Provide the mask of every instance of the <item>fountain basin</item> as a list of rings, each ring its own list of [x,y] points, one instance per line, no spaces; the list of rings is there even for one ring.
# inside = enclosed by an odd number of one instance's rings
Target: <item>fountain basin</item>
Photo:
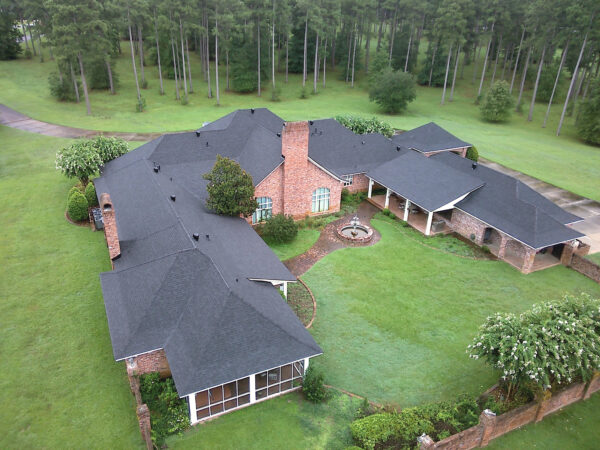
[[[356,243],[367,243],[372,239],[373,235],[373,229],[365,225],[355,225],[346,223],[340,226],[337,230],[338,236],[344,240]]]

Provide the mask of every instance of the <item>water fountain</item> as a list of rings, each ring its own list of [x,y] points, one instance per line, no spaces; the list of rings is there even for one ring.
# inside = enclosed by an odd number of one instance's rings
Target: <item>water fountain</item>
[[[359,217],[354,216],[350,222],[342,225],[338,229],[338,234],[341,238],[352,242],[359,243],[365,243],[369,242],[372,238],[373,234],[373,230],[369,227],[360,223]]]

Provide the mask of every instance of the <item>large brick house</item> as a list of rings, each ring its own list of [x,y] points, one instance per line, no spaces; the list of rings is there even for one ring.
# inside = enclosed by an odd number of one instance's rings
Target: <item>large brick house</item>
[[[483,246],[526,273],[550,258],[565,260],[577,251],[580,234],[567,226],[579,220],[518,181],[463,158],[469,145],[432,123],[390,139],[378,134],[356,135],[332,119],[287,123],[266,109],[238,110],[194,132],[164,135],[107,164],[94,182],[103,213],[106,237],[113,270],[100,276],[115,360],[126,361],[129,372],[140,374],[155,371],[172,375],[179,395],[187,400],[192,423],[296,389],[312,357],[323,353],[278,292],[287,293],[287,283],[297,281],[251,227],[273,214],[282,213],[298,218],[339,211],[342,189],[368,191],[369,200],[382,208],[389,208],[426,235],[452,230]],[[206,182],[202,175],[210,171],[218,154],[234,159],[252,176],[259,208],[249,219],[218,216],[206,208]]]

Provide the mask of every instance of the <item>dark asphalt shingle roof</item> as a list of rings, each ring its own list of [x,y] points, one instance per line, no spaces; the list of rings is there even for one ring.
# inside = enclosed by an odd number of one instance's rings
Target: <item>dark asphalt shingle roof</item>
[[[456,137],[433,122],[429,123],[392,137],[392,141],[396,144],[423,152],[429,152],[453,149],[472,146],[470,144]]]
[[[565,211],[520,181],[516,179],[479,164],[473,171],[471,161],[451,153],[439,153],[430,158],[464,173],[478,178],[486,183],[483,187],[472,193],[455,206],[460,209],[535,249],[539,249],[570,240],[580,238],[583,234],[565,225],[582,219]]]
[[[367,176],[428,211],[434,211],[441,207],[450,203],[482,186],[483,182],[479,179],[451,168],[418,152],[411,150],[404,150],[394,159],[368,172]]]

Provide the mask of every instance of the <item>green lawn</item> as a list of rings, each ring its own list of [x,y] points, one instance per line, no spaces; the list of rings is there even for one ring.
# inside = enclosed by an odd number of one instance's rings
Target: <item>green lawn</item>
[[[240,449],[314,449],[318,448],[343,449],[352,444],[348,425],[353,419],[360,402],[345,395],[332,392],[332,398],[323,404],[313,404],[304,400],[300,393],[291,393],[223,416],[207,423],[195,427],[183,435],[170,438],[167,443],[170,448]]]
[[[142,444],[135,414],[135,402],[129,390],[124,364],[114,363],[98,276],[99,272],[110,270],[110,264],[102,233],[69,224],[64,217],[66,194],[72,183],[54,169],[54,151],[68,141],[16,131],[0,126],[0,197],[4,201],[0,218],[0,253],[3,259],[3,268],[0,275],[0,359],[3,369],[0,386],[0,448],[134,448]]]
[[[462,392],[477,395],[492,385],[499,375],[481,361],[469,359],[464,351],[487,316],[496,311],[519,312],[542,300],[558,298],[565,292],[588,292],[593,295],[600,295],[600,286],[584,276],[562,266],[527,275],[522,274],[504,262],[470,260],[425,247],[407,236],[400,224],[380,215],[371,222],[382,234],[381,242],[371,247],[341,249],[327,256],[313,266],[303,277],[315,295],[318,304],[317,315],[311,331],[325,353],[313,363],[324,370],[328,383],[380,402],[390,402],[403,407],[439,400],[453,399]]]
[[[268,85],[261,98],[255,94],[241,95],[223,92],[221,98],[221,106],[217,108],[215,99],[207,99],[206,84],[202,80],[199,60],[194,54],[192,70],[196,90],[186,107],[174,101],[174,81],[165,81],[167,96],[158,95],[158,79],[156,67],[147,66],[146,74],[150,87],[142,93],[147,100],[148,110],[142,114],[135,112],[135,90],[131,67],[126,52],[119,59],[116,70],[120,76],[122,86],[114,97],[106,92],[91,93],[93,116],[86,116],[84,102],[78,105],[56,102],[49,95],[47,77],[56,65],[50,61],[42,64],[35,60],[0,62],[0,102],[40,120],[93,129],[113,131],[159,132],[194,129],[235,109],[251,107],[267,107],[288,120],[331,117],[342,112],[369,116],[377,115],[399,129],[410,129],[430,121],[434,121],[477,147],[483,156],[584,196],[600,200],[600,148],[584,145],[576,139],[572,117],[566,121],[561,138],[554,136],[562,105],[554,105],[547,129],[541,128],[546,105],[537,104],[532,122],[527,122],[524,115],[515,115],[507,124],[488,124],[481,121],[478,109],[473,103],[478,85],[472,85],[470,81],[471,67],[465,69],[465,79],[458,81],[454,102],[440,106],[441,89],[418,87],[416,101],[411,104],[405,114],[398,116],[381,115],[376,105],[368,101],[364,76],[359,81],[354,89],[337,79],[337,74],[329,73],[327,88],[319,87],[320,93],[305,100],[298,99],[301,84],[299,75],[291,75],[287,86],[280,76],[277,81],[282,90],[280,102],[271,102]],[[527,91],[524,96],[525,116],[529,102]]]
[[[314,229],[304,228],[298,230],[298,234],[292,242],[287,244],[275,244],[266,239],[265,240],[269,246],[281,261],[284,261],[303,253],[311,247],[316,242],[320,235],[320,231]]]
[[[546,418],[540,423],[528,425],[520,429],[492,441],[488,448],[493,449],[505,449],[509,450],[518,448],[525,449],[537,448],[542,449],[557,449],[566,450],[571,449],[576,450],[597,448],[600,441],[600,429],[598,425],[600,406],[600,394],[595,394],[589,400],[574,404]]]
[[[596,254],[587,255],[587,258],[594,262],[598,264],[600,264],[600,253],[594,253]]]

